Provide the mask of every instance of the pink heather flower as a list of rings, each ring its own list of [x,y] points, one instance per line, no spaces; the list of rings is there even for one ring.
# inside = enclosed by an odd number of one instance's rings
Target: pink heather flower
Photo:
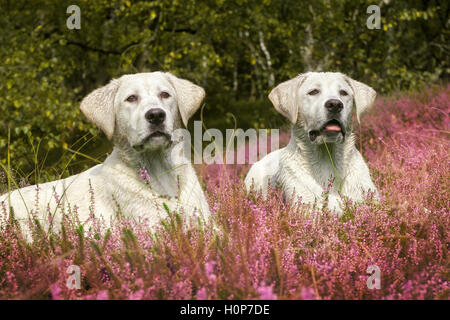
[[[143,297],[145,292],[144,289],[140,289],[134,292],[130,293],[129,298],[129,300],[142,300]]]
[[[57,205],[59,205],[60,201],[61,200],[59,195],[57,193],[55,189],[54,188],[53,196],[55,200]],[[39,189],[37,188],[36,190],[38,191]]]
[[[214,273],[214,267],[217,263],[214,261],[207,261],[205,265],[205,272],[207,277],[210,281],[214,281],[216,279],[216,275]]]
[[[109,299],[109,295],[107,290],[101,290],[97,293],[96,300],[107,300]]]
[[[191,299],[192,295],[192,284],[190,281],[186,280],[184,281],[176,282],[173,286],[173,288],[170,293],[172,297],[176,297],[177,299],[181,299],[186,300]]]
[[[273,293],[273,286],[266,286],[262,285],[257,289],[257,293],[259,294],[261,300],[275,300],[277,299],[277,295]]]
[[[17,292],[18,287],[16,278],[13,272],[9,271],[7,271],[6,274],[8,281],[8,282],[12,284],[12,288],[13,292]]]
[[[144,182],[148,184],[149,182],[150,184],[150,176],[147,170],[148,169],[142,168],[139,169],[139,174],[141,178]]]
[[[61,290],[57,283],[54,283],[51,287],[51,295],[53,300],[62,300],[61,294]]]
[[[204,288],[201,288],[201,289],[197,291],[196,298],[198,300],[206,300],[207,298],[207,293],[206,288],[202,287]]]
[[[21,188],[23,188],[30,185],[28,183],[27,180],[23,177],[21,177],[19,183],[19,187]]]
[[[301,299],[304,300],[316,300],[317,298],[315,292],[313,288],[305,287],[304,286],[301,290]]]

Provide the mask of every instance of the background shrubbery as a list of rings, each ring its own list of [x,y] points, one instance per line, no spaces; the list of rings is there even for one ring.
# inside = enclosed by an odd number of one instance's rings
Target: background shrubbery
[[[50,178],[50,172],[66,175],[80,170],[93,163],[78,155],[63,173],[60,163],[66,163],[73,153],[64,151],[66,146],[78,149],[89,139],[93,139],[80,150],[94,157],[101,157],[112,148],[103,138],[96,138],[98,131],[79,113],[79,102],[90,91],[123,74],[147,71],[166,70],[191,80],[205,87],[207,95],[204,115],[207,127],[235,127],[229,113],[236,115],[238,127],[278,127],[284,121],[271,107],[266,96],[275,84],[306,71],[341,71],[372,86],[380,93],[420,88],[427,84],[449,78],[449,1],[381,1],[381,30],[369,30],[366,26],[368,1],[319,0],[308,3],[295,0],[273,1],[268,0],[200,1],[157,0],[153,1],[65,1],[53,0],[25,2],[4,0],[0,2],[1,15],[0,50],[0,161],[6,163],[9,131],[11,159],[18,176],[24,176],[33,182]],[[75,3],[81,8],[81,30],[69,30],[66,26],[66,8]],[[31,145],[38,146],[42,169],[37,175]]]

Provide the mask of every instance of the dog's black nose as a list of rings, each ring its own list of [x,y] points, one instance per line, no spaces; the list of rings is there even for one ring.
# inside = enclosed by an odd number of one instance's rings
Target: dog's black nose
[[[325,107],[329,112],[334,113],[339,113],[343,108],[343,103],[339,100],[335,99],[331,99],[327,101],[326,100]]]
[[[145,115],[145,118],[152,124],[157,125],[162,123],[165,119],[166,115],[165,111],[159,108],[154,108],[149,110],[148,110]]]

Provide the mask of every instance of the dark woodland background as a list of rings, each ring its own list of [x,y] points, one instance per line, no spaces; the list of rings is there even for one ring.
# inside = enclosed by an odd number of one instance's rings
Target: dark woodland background
[[[449,72],[449,1],[399,1],[317,0],[313,1],[285,0],[281,1],[259,0],[226,1],[222,0],[97,1],[10,1],[0,0],[0,33],[0,161],[6,165],[8,156],[17,174],[30,181],[47,178],[36,174],[40,170],[47,175],[57,172],[67,175],[92,165],[92,160],[78,154],[66,165],[73,154],[67,147],[101,160],[112,146],[93,125],[89,124],[79,110],[80,100],[92,90],[123,74],[163,70],[188,79],[204,87],[207,93],[204,111],[205,126],[222,129],[234,127],[234,114],[239,128],[278,128],[286,121],[275,112],[266,96],[276,84],[307,71],[340,71],[375,88],[381,94],[420,89],[436,83],[448,82]],[[367,7],[375,3],[381,7],[381,29],[370,30],[366,27]],[[81,10],[81,30],[69,30],[66,26],[67,6],[77,4]],[[193,120],[201,119],[198,111]]]

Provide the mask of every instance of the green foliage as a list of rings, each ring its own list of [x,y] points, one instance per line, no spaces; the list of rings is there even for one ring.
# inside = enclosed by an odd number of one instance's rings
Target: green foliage
[[[273,111],[266,97],[275,84],[306,71],[340,71],[369,84],[382,93],[420,87],[426,83],[447,79],[449,74],[449,41],[448,20],[449,4],[445,1],[381,1],[381,30],[368,30],[366,9],[372,1],[336,0],[319,0],[308,3],[295,0],[274,1],[268,0],[204,0],[108,1],[104,0],[67,2],[56,0],[25,2],[1,1],[0,69],[0,161],[6,164],[9,130],[12,165],[20,172],[36,173],[31,150],[39,145],[37,156],[46,168],[58,168],[58,161],[67,162],[74,156],[65,147],[77,150],[98,132],[81,114],[78,107],[81,100],[87,93],[121,74],[160,70],[167,70],[202,85],[207,91],[205,117],[208,127],[232,127],[234,121],[229,114],[234,114],[240,127],[268,127],[281,124],[282,118]],[[67,7],[75,3],[81,8],[81,30],[70,30],[66,27]],[[96,138],[80,150],[95,157],[103,155],[111,146],[103,139]],[[85,167],[87,163],[81,156],[75,156],[66,171],[57,173],[66,175]],[[33,174],[31,180],[46,179]]]

